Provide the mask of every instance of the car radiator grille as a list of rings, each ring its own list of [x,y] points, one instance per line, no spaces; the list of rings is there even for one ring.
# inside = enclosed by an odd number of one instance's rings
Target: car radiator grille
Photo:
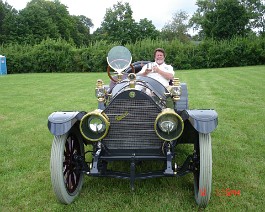
[[[101,142],[110,150],[119,149],[136,150],[153,149],[157,149],[161,150],[163,142],[156,134],[154,128],[154,123],[157,116],[160,110],[151,100],[147,99],[116,99],[104,110],[105,114],[109,117],[110,121],[110,128],[108,134]]]

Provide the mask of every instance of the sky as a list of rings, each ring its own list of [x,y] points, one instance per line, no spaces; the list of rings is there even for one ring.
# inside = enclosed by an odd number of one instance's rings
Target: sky
[[[173,14],[181,10],[187,12],[191,16],[195,12],[197,8],[196,4],[196,0],[159,0],[155,1],[147,0],[118,0],[123,3],[128,2],[133,12],[133,17],[137,23],[141,19],[147,18],[150,21],[152,21],[153,25],[159,30],[167,23],[172,20]],[[117,0],[60,0],[61,3],[68,7],[69,15],[83,15],[91,19],[94,26],[91,30],[91,32],[95,31],[100,26],[105,14],[108,7],[112,9],[114,4],[115,4],[119,1]],[[14,7],[15,9],[20,10],[26,7],[26,5],[29,0],[4,0],[10,5]]]

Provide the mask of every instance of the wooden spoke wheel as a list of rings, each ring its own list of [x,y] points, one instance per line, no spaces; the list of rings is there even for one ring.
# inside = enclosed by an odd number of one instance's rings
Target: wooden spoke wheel
[[[54,136],[51,153],[50,169],[51,173],[51,178],[53,189],[59,201],[65,204],[70,204],[79,194],[83,184],[83,180],[84,174],[80,170],[80,166],[75,158],[79,156],[84,156],[84,145],[82,141],[82,138],[78,130],[73,129],[69,132],[60,136]]]

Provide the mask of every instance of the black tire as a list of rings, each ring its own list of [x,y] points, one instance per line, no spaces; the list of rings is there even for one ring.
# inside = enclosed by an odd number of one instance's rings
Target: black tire
[[[211,137],[209,133],[207,134],[199,133],[199,140],[198,144],[200,145],[195,145],[196,150],[199,154],[199,166],[194,172],[194,184],[195,198],[196,202],[200,207],[204,208],[207,206],[210,199],[211,194],[212,174],[212,154],[211,141]]]
[[[83,184],[84,173],[79,172],[78,168],[77,163],[74,163],[73,155],[84,156],[84,145],[82,141],[82,138],[78,130],[74,129],[71,129],[70,132],[60,136],[54,136],[51,152],[50,168],[51,174],[51,180],[54,192],[57,198],[60,202],[65,204],[69,204],[74,201],[74,200],[79,194]]]

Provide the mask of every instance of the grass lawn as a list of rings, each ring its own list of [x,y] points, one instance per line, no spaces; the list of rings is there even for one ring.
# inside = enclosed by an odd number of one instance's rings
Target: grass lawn
[[[69,110],[81,110],[90,111],[96,109],[97,103],[94,93],[97,78],[102,78],[107,84],[109,80],[106,73],[78,73],[50,74],[28,74],[0,76],[0,182],[1,186],[0,197],[0,211],[141,211],[194,211],[198,210],[194,200],[192,174],[179,178],[160,178],[137,181],[135,193],[130,190],[129,181],[109,178],[93,178],[85,176],[85,182],[80,195],[73,204],[67,206],[59,203],[54,195],[51,185],[49,166],[51,145],[53,137],[47,129],[47,118],[52,111]],[[186,82],[188,86],[190,108],[213,108],[219,113],[219,125],[212,135],[213,163],[213,173],[212,196],[206,211],[264,211],[265,194],[265,65],[248,67],[178,71],[176,73],[182,82]],[[240,191],[240,195],[227,196],[225,189]],[[182,151],[187,151],[183,145]]]

